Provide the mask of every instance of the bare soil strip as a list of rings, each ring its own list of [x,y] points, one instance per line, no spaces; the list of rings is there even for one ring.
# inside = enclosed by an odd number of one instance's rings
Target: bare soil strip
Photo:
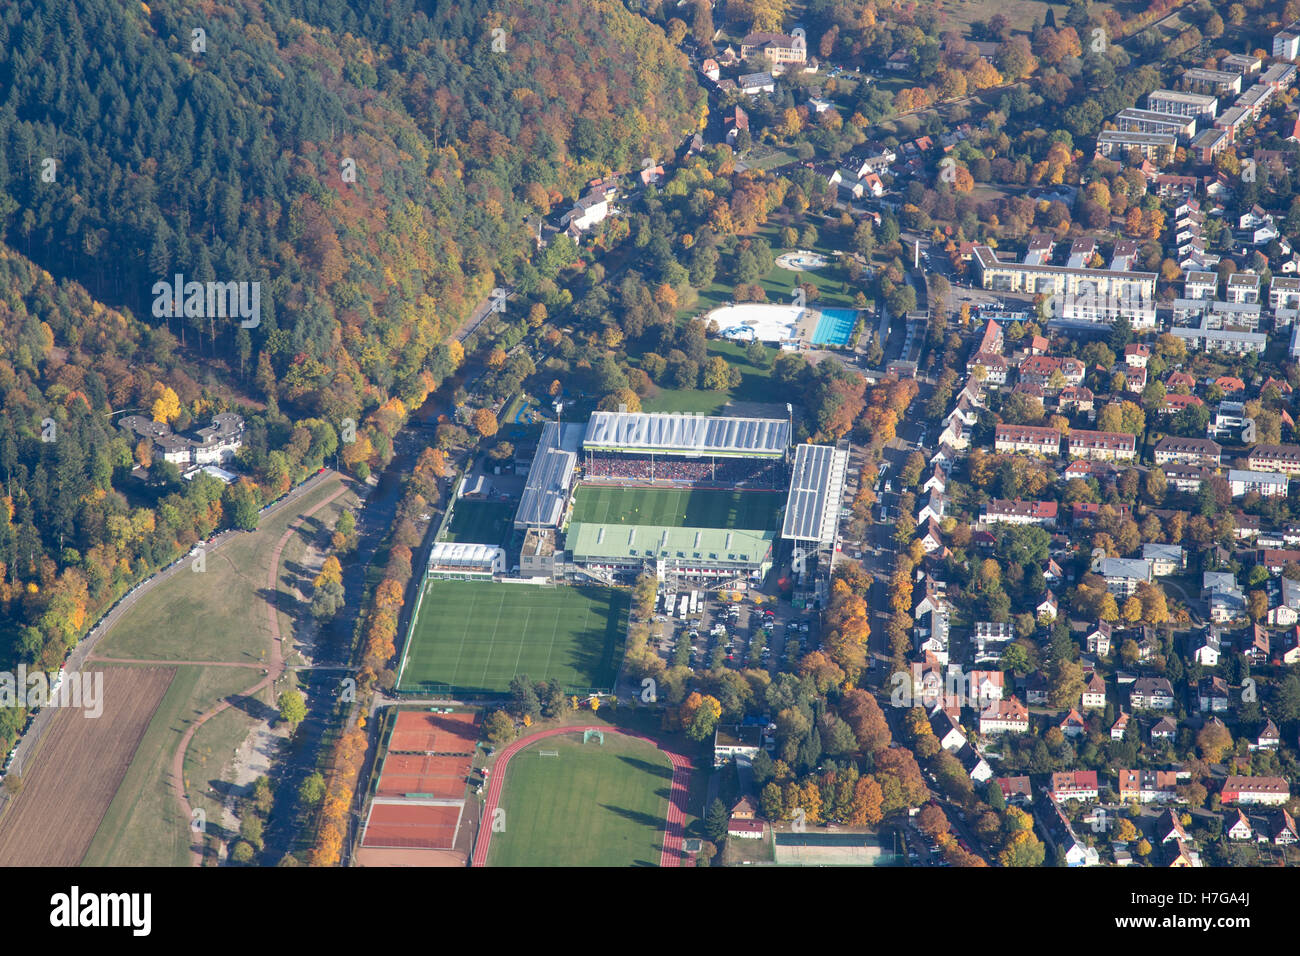
[[[126,773],[141,740],[174,675],[174,667],[113,667],[104,669],[103,712],[99,718],[86,718],[82,709],[64,709],[57,714],[30,773],[24,778],[22,790],[0,820],[0,866],[77,866],[83,859],[94,835]]]

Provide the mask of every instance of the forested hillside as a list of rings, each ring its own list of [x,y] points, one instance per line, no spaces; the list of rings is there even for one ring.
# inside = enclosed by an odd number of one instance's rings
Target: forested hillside
[[[343,461],[360,475],[387,462],[391,436],[409,411],[454,371],[462,350],[446,345],[451,332],[494,285],[515,279],[534,249],[525,217],[564,207],[592,177],[670,154],[705,116],[704,95],[662,30],[610,0],[360,4],[364,17],[340,0],[276,0],[222,5],[108,0],[19,0],[0,11],[0,380],[0,477],[5,485],[0,517],[0,669],[20,659],[55,666],[72,641],[131,582],[229,520],[281,492],[334,454],[343,418],[361,422],[356,443],[343,446]],[[182,430],[230,407],[249,422],[239,470],[249,479],[225,489],[209,479],[182,484],[158,467],[148,492],[129,482],[131,467],[154,465],[116,429],[114,412],[139,409]],[[261,281],[261,324],[247,330],[231,319],[154,317],[152,287],[178,273],[188,281]],[[40,440],[45,418],[57,423],[57,441]]]

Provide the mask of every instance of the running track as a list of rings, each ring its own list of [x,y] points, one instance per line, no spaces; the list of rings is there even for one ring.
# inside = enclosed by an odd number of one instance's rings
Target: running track
[[[619,733],[627,737],[648,742],[664,752],[672,763],[673,771],[665,833],[660,863],[661,868],[681,866],[682,846],[691,763],[688,758],[664,747],[660,742],[645,736],[619,731],[605,725],[559,727],[541,731],[515,741],[502,750],[493,767],[471,866],[485,867],[492,835],[491,820],[498,805],[507,767],[511,758],[521,749],[539,740],[562,734],[582,733],[588,730],[598,730],[608,733]]]

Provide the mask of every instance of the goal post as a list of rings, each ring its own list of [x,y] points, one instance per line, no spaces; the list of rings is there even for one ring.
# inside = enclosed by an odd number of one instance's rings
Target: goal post
[[[584,731],[583,743],[586,744],[594,739],[598,740],[599,744],[603,746],[604,744],[604,734],[602,730],[594,730],[591,729]]]

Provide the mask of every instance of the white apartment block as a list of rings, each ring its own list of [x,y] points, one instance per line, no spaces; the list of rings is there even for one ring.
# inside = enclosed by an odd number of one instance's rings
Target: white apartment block
[[[1089,321],[1112,321],[1122,315],[1128,316],[1134,328],[1153,328],[1155,324],[1154,296],[1157,277],[1155,273],[1072,268],[1047,264],[1012,263],[999,260],[992,248],[978,244],[972,251],[982,289],[1048,295],[1054,298],[1053,317]]]
[[[1170,113],[1181,116],[1202,117],[1212,122],[1218,110],[1217,96],[1169,90],[1155,90],[1148,95],[1148,107],[1151,111]]]

